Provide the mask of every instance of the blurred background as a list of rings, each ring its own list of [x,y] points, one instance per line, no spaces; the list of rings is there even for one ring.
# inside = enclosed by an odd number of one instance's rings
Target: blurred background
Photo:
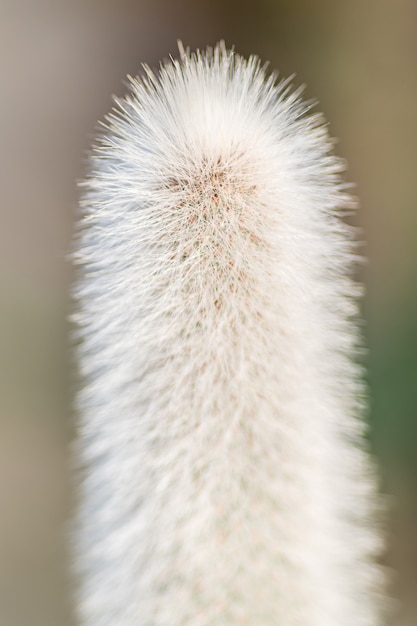
[[[380,466],[381,488],[392,502],[385,561],[394,569],[393,594],[400,600],[395,616],[388,624],[417,625],[417,187],[417,0],[103,0],[0,0],[1,128],[0,291],[0,626],[72,626],[65,543],[65,527],[71,500],[68,446],[73,435],[73,418],[70,407],[71,382],[67,317],[72,269],[68,260],[77,202],[76,180],[83,176],[86,153],[94,135],[97,121],[112,107],[111,94],[125,94],[124,75],[139,73],[143,61],[155,67],[160,59],[176,53],[177,38],[192,48],[212,45],[222,37],[244,55],[256,53],[285,76],[296,72],[296,84],[307,83],[306,97],[319,98],[319,107],[326,115],[332,135],[338,137],[337,152],[349,161],[348,179],[356,182],[361,208],[355,222],[363,228],[369,262],[361,274],[368,287],[364,306],[366,343],[370,349],[367,364],[370,392],[369,439]]]

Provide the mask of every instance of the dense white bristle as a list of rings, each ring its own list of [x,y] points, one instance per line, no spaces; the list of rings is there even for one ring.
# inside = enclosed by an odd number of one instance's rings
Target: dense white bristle
[[[332,144],[321,116],[309,115],[299,93],[266,73],[256,57],[244,60],[221,45],[200,54],[181,51],[181,59],[164,64],[157,75],[145,68],[145,77],[132,79],[128,96],[118,101],[91,159],[91,172],[84,184],[83,217],[78,254],[83,270],[78,285],[81,373],[86,385],[80,395],[79,452],[84,469],[75,539],[81,625],[92,626],[377,626],[380,572],[373,559],[380,543],[373,522],[376,495],[372,467],[361,447],[361,382],[355,359],[357,340],[356,317],[358,289],[351,278],[354,257],[351,233],[339,216],[352,201],[339,177],[344,165],[331,154]]]

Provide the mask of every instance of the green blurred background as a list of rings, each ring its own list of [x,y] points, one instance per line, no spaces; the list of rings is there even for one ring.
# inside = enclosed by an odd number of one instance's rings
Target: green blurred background
[[[111,107],[110,95],[125,93],[124,75],[139,73],[142,61],[153,66],[175,51],[178,37],[191,47],[204,47],[222,38],[244,55],[256,53],[285,76],[296,72],[296,83],[307,83],[306,97],[318,98],[334,136],[338,137],[337,152],[349,161],[348,179],[356,182],[361,208],[355,222],[363,228],[369,262],[361,273],[368,287],[364,306],[366,342],[370,349],[367,364],[370,392],[370,441],[381,467],[381,487],[391,502],[386,560],[394,570],[392,590],[399,602],[396,614],[388,624],[417,625],[417,195],[416,182],[417,110],[417,0],[179,0],[0,0],[1,127],[0,282],[0,626],[72,626],[64,532],[71,502],[69,446],[74,431],[70,403],[72,385],[66,317],[69,306],[68,290],[72,273],[68,258],[77,201],[76,179],[83,176],[85,155],[95,131],[96,123]]]

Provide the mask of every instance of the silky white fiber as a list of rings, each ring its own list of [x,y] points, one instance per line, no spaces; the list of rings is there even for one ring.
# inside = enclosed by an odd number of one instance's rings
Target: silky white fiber
[[[91,156],[89,174],[83,184],[82,215],[76,255],[80,267],[76,293],[80,345],[78,357],[83,386],[78,398],[79,418],[77,448],[82,477],[73,540],[79,623],[83,626],[376,626],[380,624],[381,572],[376,558],[381,546],[375,520],[378,501],[373,468],[363,445],[363,388],[357,358],[357,286],[351,277],[356,256],[353,230],[340,219],[353,202],[341,177],[344,166],[334,155],[325,123],[288,83],[268,73],[255,56],[246,60],[221,45],[194,54],[180,48],[180,59],[164,63],[156,74],[145,67],[144,76],[130,80],[130,94],[117,101]]]

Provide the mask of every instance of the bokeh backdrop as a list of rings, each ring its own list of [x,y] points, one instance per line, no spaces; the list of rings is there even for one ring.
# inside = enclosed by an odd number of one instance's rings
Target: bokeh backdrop
[[[306,96],[317,98],[338,141],[337,152],[349,161],[348,180],[355,181],[361,207],[355,221],[362,229],[368,263],[360,272],[367,286],[364,310],[370,406],[368,439],[380,466],[381,488],[390,504],[385,560],[393,570],[392,592],[399,602],[390,625],[412,626],[417,623],[417,192],[417,0],[0,0],[0,179],[0,407],[0,626],[72,626],[66,533],[72,497],[69,446],[73,435],[72,380],[67,318],[72,269],[68,258],[77,203],[76,180],[84,175],[85,157],[99,120],[111,107],[111,94],[125,94],[124,75],[140,73],[142,61],[156,67],[160,59],[176,53],[177,38],[192,48],[205,46],[221,39],[244,55],[256,53],[284,76],[296,73],[295,84],[306,83]]]

